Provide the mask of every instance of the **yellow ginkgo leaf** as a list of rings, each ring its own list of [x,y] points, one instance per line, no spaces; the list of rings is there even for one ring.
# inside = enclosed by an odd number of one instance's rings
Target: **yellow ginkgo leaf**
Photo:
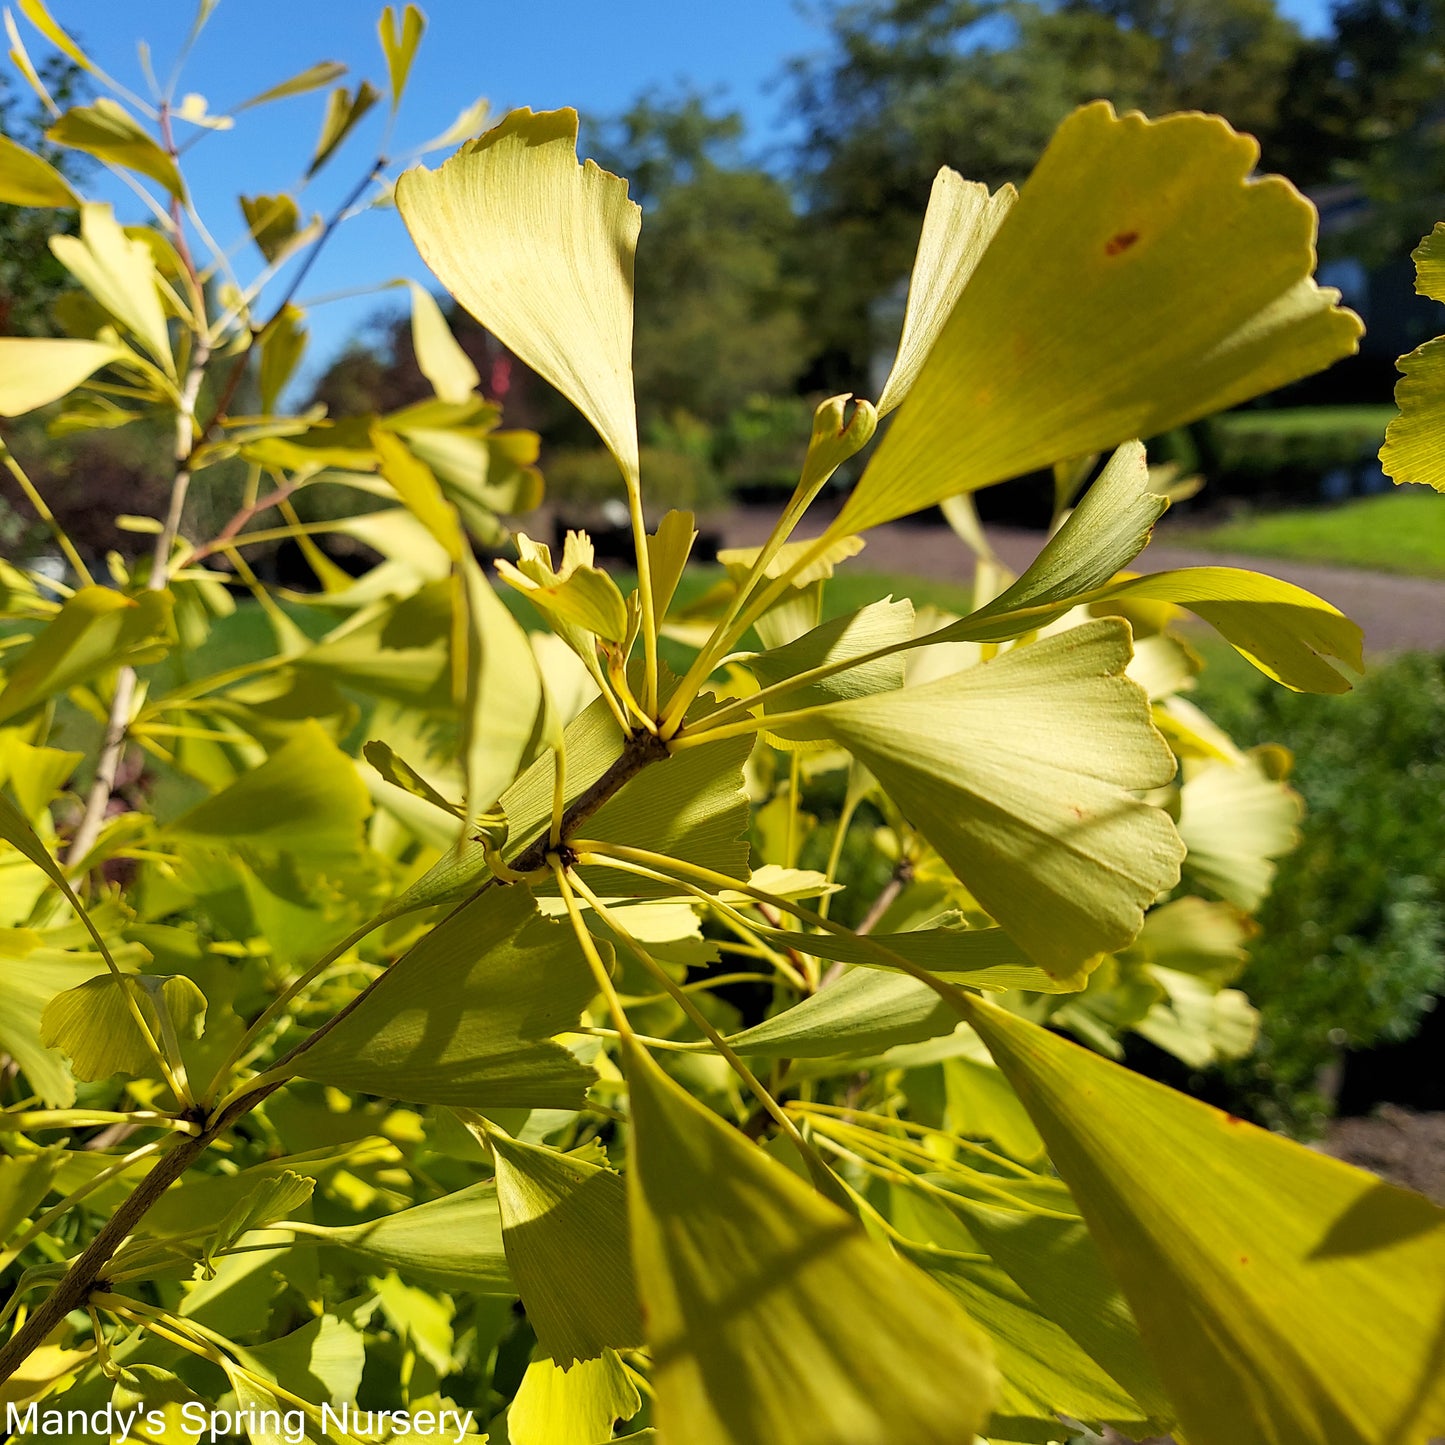
[[[832,527],[835,534],[855,532],[1056,461],[1112,448],[1133,437],[1150,437],[1318,370],[1355,349],[1361,323],[1312,281],[1316,219],[1312,206],[1282,178],[1250,181],[1259,147],[1216,117],[1185,113],[1154,123],[1135,113],[1119,117],[1101,101],[1066,118],[970,278],[881,447]]]
[[[127,357],[129,353],[118,345],[102,341],[57,338],[0,337],[0,417],[19,416],[64,397],[104,366]]]
[[[1141,1336],[1192,1445],[1403,1445],[1445,1433],[1445,1213],[1425,1199],[1175,1092],[980,999],[969,1000],[970,1018],[1029,1111],[1136,1318]]]
[[[1401,413],[1388,425],[1385,442],[1379,453],[1384,471],[1397,483],[1419,483],[1445,492],[1445,337],[1435,337],[1398,361],[1403,376],[1396,386],[1395,399]],[[1416,291],[1421,295],[1445,303],[1445,222],[1440,222],[1413,253],[1417,268]]]
[[[629,1184],[634,1256],[654,1366],[657,1420],[668,1439],[706,1445],[962,1445],[982,1429],[995,1389],[994,1373],[985,1339],[951,1298],[923,1274],[868,1237],[860,1224],[696,1101],[633,1044],[624,1047],[634,1128]]]
[[[1014,187],[1008,184],[992,195],[982,183],[965,181],[958,173],[944,166],[934,180],[911,275],[905,315],[897,353],[877,406],[880,417],[897,407],[906,396],[964,288],[1018,194]]]
[[[398,178],[396,203],[425,262],[450,293],[513,353],[576,404],[600,434],[628,478],[638,478],[638,446],[631,367],[634,250],[640,226],[641,209],[628,199],[626,182],[575,156],[579,119],[572,109],[538,113],[523,108],[465,147],[434,172],[419,167]]]

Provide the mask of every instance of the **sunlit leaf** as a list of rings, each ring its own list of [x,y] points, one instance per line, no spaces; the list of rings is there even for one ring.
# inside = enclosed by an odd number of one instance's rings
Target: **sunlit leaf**
[[[208,1264],[214,1255],[223,1253],[249,1232],[289,1218],[310,1199],[315,1188],[315,1180],[284,1170],[264,1180],[227,1212],[207,1245],[206,1257]]]
[[[555,625],[568,626],[617,645],[626,637],[628,622],[626,603],[618,586],[607,573],[594,565],[594,548],[586,533],[568,532],[561,565],[554,571],[549,548],[518,533],[518,564],[498,559],[496,565],[502,578],[520,591]],[[584,639],[580,648],[589,646]]]
[[[698,534],[695,526],[696,518],[692,512],[669,510],[662,518],[655,532],[648,537],[648,551],[656,614],[659,624],[665,617]]]
[[[292,1063],[290,1070],[324,1083],[371,1092],[382,1083],[391,1097],[472,1107],[578,1108],[592,1074],[552,1037],[575,1028],[595,985],[569,927],[541,918],[524,888],[490,889],[434,929],[388,970],[339,1024],[320,1034]]]
[[[155,1040],[163,1037],[157,1012],[162,1006],[168,1013],[179,1038],[197,1038],[207,1008],[206,998],[196,984],[184,976],[129,975],[118,978],[108,973],[52,997],[41,1018],[41,1042],[68,1055],[75,1076],[87,1080],[106,1079],[118,1074],[133,1077],[154,1076],[157,1066],[151,1043],[142,1034],[121,989],[129,989]]]
[[[1076,628],[922,686],[831,704],[775,731],[833,738],[863,763],[990,913],[1033,960],[1050,973],[1071,974],[1091,955],[1123,947],[1139,932],[1146,907],[1176,882],[1183,849],[1168,815],[1133,798],[1130,791],[1165,785],[1175,773],[1175,760],[1153,728],[1143,692],[1123,675],[1130,653],[1128,628],[1114,620]]]
[[[837,535],[858,532],[940,501],[1066,459],[1113,448],[1133,437],[1151,437],[1320,369],[1355,350],[1361,323],[1312,282],[1316,220],[1313,208],[1283,179],[1251,180],[1259,146],[1215,117],[1185,113],[1154,123],[1099,102],[1076,111],[1063,122],[972,274],[880,448],[830,530]]]
[[[412,169],[398,178],[397,205],[425,262],[450,293],[509,350],[571,400],[592,423],[629,478],[639,473],[632,377],[633,258],[641,210],[627,198],[627,183],[576,157],[578,118],[571,109],[535,114],[523,108],[467,146],[436,170]]]
[[[68,109],[46,132],[47,140],[82,151],[104,161],[136,171],[158,182],[173,195],[184,198],[184,185],[174,160],[139,124],[123,107],[109,97],[100,96],[91,104]]]
[[[73,208],[80,203],[63,176],[46,161],[7,137],[0,137],[0,202],[11,205],[34,207]]]
[[[1208,762],[1188,767],[1180,795],[1178,828],[1188,850],[1184,866],[1186,874],[1216,894],[1250,913],[1257,910],[1267,895],[1275,875],[1274,860],[1291,851],[1299,842],[1297,826],[1304,810],[1301,798],[1280,779],[1270,776],[1259,757],[1249,756],[1237,762]]]
[[[326,1313],[279,1338],[248,1347],[244,1353],[246,1363],[291,1392],[314,1402],[325,1401],[337,1406],[355,1402],[366,1361],[366,1338],[359,1328],[334,1314]]]
[[[276,410],[281,392],[293,376],[305,350],[309,334],[301,323],[305,313],[288,303],[267,328],[260,345],[260,362],[258,379],[262,414],[271,414]]]
[[[0,416],[15,417],[56,401],[67,395],[102,367],[127,357],[125,349],[111,342],[71,339],[0,337]]]
[[[907,599],[896,601],[888,598],[819,625],[784,646],[743,658],[744,665],[753,672],[762,686],[775,686],[809,670],[830,666],[892,646],[902,644],[913,636],[914,608]],[[796,687],[766,705],[770,709],[783,710],[898,689],[904,682],[903,656],[895,654],[842,670],[816,682]]]
[[[970,1004],[973,1022],[1029,1109],[1137,1319],[1140,1332],[1179,1412],[1183,1432],[1198,1445],[1235,1445],[1244,1437],[1291,1445],[1375,1445],[1432,1437],[1445,1428],[1445,1376],[1439,1369],[1442,1334],[1441,1280],[1445,1278],[1445,1213],[1425,1199],[1183,1096],[978,999]]]
[[[610,1350],[565,1368],[542,1356],[531,1362],[507,1414],[507,1428],[509,1445],[596,1445],[613,1439],[614,1428],[618,1421],[631,1419],[641,1407],[641,1395],[618,1356]]]
[[[991,195],[985,185],[965,181],[958,173],[944,166],[934,179],[913,266],[902,330],[895,359],[876,408],[881,417],[896,408],[906,396],[959,297],[1018,193],[1008,184]]]
[[[542,1351],[561,1366],[593,1359],[607,1350],[642,1346],[644,1339],[631,1258],[625,1181],[600,1162],[531,1145],[492,1132],[488,1135],[496,1167],[496,1187],[508,1264]]]
[[[657,1419],[663,1433],[699,1445],[893,1445],[900,1441],[956,1445],[981,1431],[994,1397],[995,1379],[986,1344],[969,1319],[935,1283],[868,1238],[859,1224],[689,1096],[634,1045],[625,1048],[634,1129],[629,1181],[634,1253],[653,1361]]]
[[[116,222],[110,205],[86,203],[81,206],[81,236],[55,235],[49,240],[52,252],[104,309],[134,335],[154,360],[172,377],[176,372],[152,252],[146,244],[129,238]]]
[[[425,463],[415,456],[398,436],[380,427],[373,427],[370,434],[381,472],[410,512],[422,523],[455,563],[468,549],[455,508],[446,499],[435,477]]]
[[[481,381],[474,365],[456,340],[439,306],[428,291],[415,283],[409,283],[412,305],[411,324],[413,347],[418,365],[439,399],[459,405],[469,399]],[[417,13],[408,5],[408,15]]]
[[[399,104],[406,85],[411,66],[426,23],[423,13],[414,5],[408,3],[405,7],[400,25],[390,4],[384,8],[378,26],[379,35],[386,61],[390,85],[391,107],[394,112]]]
[[[1389,423],[1379,457],[1385,472],[1397,483],[1420,483],[1445,492],[1445,337],[1436,337],[1400,359],[1397,366],[1403,374],[1395,389],[1395,401],[1400,413]],[[1416,292],[1421,295],[1445,303],[1445,222],[1438,223],[1412,254],[1417,266]]]

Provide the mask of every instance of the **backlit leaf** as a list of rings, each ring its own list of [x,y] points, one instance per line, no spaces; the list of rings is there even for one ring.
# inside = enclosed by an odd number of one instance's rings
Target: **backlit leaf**
[[[0,137],[0,202],[11,205],[36,207],[72,208],[80,203],[63,176],[46,161],[7,137]]]
[[[957,301],[1018,193],[1008,184],[990,196],[986,185],[965,181],[958,173],[944,166],[935,176],[913,265],[902,331],[893,365],[876,407],[881,417],[896,408],[906,396]]]
[[[116,222],[109,204],[86,203],[81,206],[81,236],[57,235],[50,238],[51,251],[99,303],[141,342],[142,347],[173,377],[176,372],[152,252],[145,243],[129,238]]]
[[[1235,1445],[1246,1437],[1283,1445],[1378,1445],[1439,1435],[1445,1427],[1445,1374],[1440,1371],[1445,1271],[1445,1212],[1424,1199],[1164,1087],[981,1000],[972,1000],[972,1020],[1031,1113],[1137,1319],[1140,1332],[1179,1412],[1183,1432],[1196,1445]]]
[[[696,518],[692,512],[669,510],[662,518],[655,533],[650,535],[647,542],[656,612],[659,625],[665,617],[693,546],[698,534],[695,525]]]
[[[48,1047],[59,1049],[70,1058],[74,1075],[86,1080],[106,1079],[118,1074],[137,1078],[154,1076],[158,1065],[151,1043],[141,1034],[121,989],[128,988],[136,1001],[154,1039],[161,1039],[157,1001],[168,1011],[179,1039],[198,1037],[206,1009],[206,998],[196,984],[184,976],[127,975],[119,978],[108,973],[55,996],[46,1006],[41,1021],[41,1040]]]
[[[480,383],[480,377],[473,364],[456,340],[439,306],[428,291],[415,283],[408,283],[412,301],[411,327],[413,346],[418,366],[431,385],[437,397],[446,402],[460,404],[468,400]],[[416,12],[408,6],[408,16]]]
[[[158,182],[173,195],[184,199],[184,185],[174,161],[122,106],[108,97],[100,96],[91,104],[68,109],[46,132],[47,140],[82,151],[103,160],[138,172]]]
[[[592,1074],[552,1037],[575,1028],[595,986],[570,928],[541,918],[525,889],[493,887],[431,931],[375,983],[339,1024],[322,1034],[293,1061],[290,1070],[323,1083],[370,1092],[382,1085],[391,1098],[473,1107],[578,1108]]]
[[[15,417],[56,401],[67,395],[101,368],[129,356],[125,349],[111,342],[60,338],[0,337],[0,416]]]
[[[934,1445],[955,1445],[981,1432],[995,1393],[995,1376],[985,1341],[967,1317],[937,1285],[875,1241],[850,1217],[684,1092],[634,1044],[625,1047],[634,1128],[629,1190],[634,1254],[654,1365],[657,1421],[664,1435],[698,1445]]]
[[[263,195],[251,197],[243,195],[238,198],[241,209],[251,236],[267,261],[274,262],[286,251],[299,226],[300,214],[296,201],[287,194]]]
[[[414,5],[408,3],[405,7],[400,25],[391,4],[385,7],[380,18],[378,31],[388,70],[392,111],[396,110],[405,88],[412,63],[426,23],[423,13]]]
[[[528,1368],[506,1417],[509,1445],[599,1445],[612,1440],[616,1423],[633,1417],[641,1407],[641,1395],[615,1351],[610,1351],[565,1368],[544,1357],[535,1358]]]
[[[571,109],[535,114],[523,108],[465,147],[435,171],[414,168],[397,179],[396,203],[425,262],[450,293],[509,350],[571,400],[592,423],[628,477],[638,476],[637,434],[631,368],[634,254],[641,210],[627,198],[627,183],[576,157],[578,118]]]
[[[830,530],[844,536],[1036,468],[1164,432],[1320,369],[1355,350],[1361,323],[1311,281],[1316,223],[1314,209],[1283,179],[1250,180],[1259,146],[1216,117],[1185,113],[1151,123],[1135,112],[1118,118],[1105,101],[1079,109],[1064,121],[980,260],[881,446]]]
[[[515,565],[501,558],[495,563],[502,578],[526,596],[558,629],[568,627],[617,645],[624,641],[628,625],[627,605],[618,586],[607,573],[594,565],[594,549],[586,533],[568,532],[560,568],[553,570],[549,548],[519,533],[516,538],[520,560]],[[575,645],[584,655],[590,645],[585,637]]]
[[[830,705],[777,732],[834,738],[868,768],[910,821],[933,844],[978,900],[1034,961],[1051,974],[1071,975],[1091,955],[1123,947],[1139,932],[1145,908],[1176,882],[1184,849],[1167,815],[1131,796],[1130,791],[1160,786],[1172,780],[1176,761],[1153,728],[1143,692],[1123,675],[1131,653],[1128,629],[1118,621],[1088,623],[931,683]]]

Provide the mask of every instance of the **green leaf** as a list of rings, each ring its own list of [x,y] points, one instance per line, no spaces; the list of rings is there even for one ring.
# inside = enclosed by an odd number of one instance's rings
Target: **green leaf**
[[[197,985],[185,976],[128,975],[119,977],[107,973],[54,996],[44,1008],[39,1034],[44,1045],[67,1054],[76,1077],[92,1081],[123,1075],[136,1078],[154,1077],[157,1066],[154,1051],[138,1027],[121,989],[129,988],[154,1039],[163,1038],[157,1008],[165,1008],[180,1039],[198,1037],[206,1011],[206,998]]]
[[[398,436],[378,426],[372,426],[370,433],[371,442],[376,452],[380,471],[410,512],[419,520],[456,563],[468,549],[456,510],[446,499],[435,477],[425,463],[415,456]]]
[[[105,310],[137,338],[145,350],[173,378],[176,373],[152,250],[143,242],[129,238],[117,223],[109,204],[84,203],[81,208],[81,236],[57,235],[50,238],[51,251]]]
[[[30,207],[73,208],[79,205],[78,199],[61,173],[43,159],[6,137],[0,135],[0,203]]]
[[[0,1244],[8,1243],[21,1223],[34,1213],[51,1188],[51,1182],[63,1160],[63,1149],[53,1148],[29,1156],[0,1158]]]
[[[355,1403],[366,1360],[365,1335],[354,1325],[328,1312],[282,1337],[247,1347],[243,1354],[247,1365],[304,1399],[329,1403],[335,1406]]]
[[[599,1445],[612,1440],[616,1423],[633,1418],[641,1407],[641,1395],[618,1356],[611,1351],[565,1368],[542,1356],[530,1363],[506,1416],[509,1445]]]
[[[1216,117],[1185,113],[1154,123],[1098,101],[1065,119],[974,271],[882,443],[829,532],[843,536],[1054,462],[1114,448],[1130,438],[1154,436],[1309,374],[1356,350],[1361,323],[1311,280],[1316,222],[1314,209],[1282,178],[1251,179],[1259,146]]]
[[[233,108],[236,113],[276,100],[317,90],[346,74],[347,66],[339,62],[329,61],[318,63],[288,79],[242,102]]]
[[[467,547],[457,561],[463,603],[464,634],[454,645],[454,668],[460,667],[465,696],[463,719],[463,755],[468,816],[476,818],[488,810],[513,780],[560,735],[533,652],[522,627],[497,596]]]
[[[263,195],[251,197],[242,194],[238,199],[249,233],[268,263],[274,263],[285,254],[298,231],[300,214],[296,201],[287,194]]]
[[[908,819],[932,843],[981,904],[1037,964],[1052,975],[1072,975],[1085,958],[1122,947],[1139,933],[1145,908],[1176,882],[1184,849],[1167,815],[1130,795],[1171,781],[1176,760],[1152,726],[1144,692],[1123,675],[1132,651],[1127,627],[1119,621],[1102,620],[1055,635],[929,684],[833,704],[774,729],[785,736],[831,737],[869,769]]]
[[[424,14],[414,5],[409,3],[405,7],[401,23],[397,24],[393,8],[390,4],[384,8],[378,25],[380,41],[384,52],[389,76],[392,112],[396,111],[405,88],[412,63],[426,24]]]
[[[242,847],[273,855],[284,852],[331,860],[359,855],[363,845],[362,826],[371,810],[370,799],[352,761],[336,746],[319,722],[309,718],[277,752],[225,789],[190,809],[161,830],[164,839],[208,841],[231,848]]]
[[[363,753],[366,759],[385,781],[426,802],[455,818],[464,818],[464,810],[457,804],[452,803],[434,788],[417,770],[396,754],[388,744],[372,739],[363,746]]]
[[[647,544],[657,620],[660,626],[667,613],[698,534],[695,525],[696,518],[692,512],[669,510],[662,518],[655,533],[648,536]]]
[[[343,1248],[370,1263],[392,1268],[416,1283],[440,1289],[512,1297],[515,1293],[504,1250],[495,1181],[488,1180],[424,1203],[364,1223],[342,1226],[325,1226],[295,1221],[293,1230]]]
[[[177,198],[185,199],[185,189],[175,162],[123,107],[109,97],[101,96],[89,105],[74,107],[66,111],[46,132],[47,140],[82,151],[99,159],[140,173],[158,182]]]
[[[169,592],[146,591],[135,599],[103,587],[83,587],[68,599],[57,614],[15,658],[0,697],[0,722],[14,718],[120,666],[152,662],[164,654],[170,634],[172,598]]]
[[[1183,1432],[1196,1445],[1235,1445],[1244,1437],[1277,1445],[1377,1445],[1438,1435],[1445,1427],[1445,1375],[1439,1368],[1441,1341],[1440,1282],[1445,1275],[1445,1212],[1424,1199],[1145,1079],[981,1000],[972,1000],[972,1021],[1025,1103],[1134,1312],[1141,1334],[1177,1408]]]
[[[259,388],[262,415],[269,415],[275,412],[281,392],[294,374],[306,347],[310,333],[301,324],[305,313],[288,303],[267,329],[260,342]]]
[[[966,181],[956,172],[944,166],[934,178],[912,271],[902,331],[894,361],[878,402],[878,416],[886,415],[904,400],[960,296],[1018,193],[1012,185],[1004,185],[991,196],[984,184]]]
[[[127,358],[130,353],[114,342],[71,339],[0,337],[0,416],[9,417],[19,416],[65,397],[102,367]]]
[[[1213,626],[1238,651],[1262,671],[1291,690],[1322,693],[1349,692],[1351,683],[1326,659],[1336,659],[1356,673],[1363,672],[1362,629],[1327,602],[1290,583],[1245,570],[1220,567],[1197,567],[1149,574],[1117,583],[1096,596],[1098,601],[1128,601],[1132,599],[1169,602],[1189,609]]]
[[[311,1199],[315,1186],[315,1180],[284,1170],[263,1180],[227,1212],[206,1247],[205,1259],[208,1266],[216,1256],[228,1250],[250,1231],[263,1228],[277,1221],[289,1219],[298,1207]]]
[[[664,1435],[696,1445],[801,1445],[805,1442],[847,1441],[849,1445],[957,1445],[982,1431],[997,1387],[987,1345],[971,1321],[936,1284],[866,1236],[861,1225],[686,1094],[636,1046],[624,1044],[633,1119],[633,1150],[628,1179],[634,1255],[654,1365],[657,1422]]]
[[[837,564],[859,554],[865,545],[864,538],[846,535],[833,540],[789,579],[789,585],[797,590],[833,576]],[[819,546],[816,539],[789,542],[776,549],[764,567],[761,575],[769,579],[776,579],[788,572]],[[735,581],[741,583],[763,551],[763,547],[743,547],[719,550],[717,559],[729,572]]]
[[[471,360],[456,340],[439,306],[427,290],[413,282],[408,282],[412,303],[411,329],[414,353],[419,367],[440,400],[453,404],[462,404],[470,399],[480,383],[480,376]],[[408,5],[408,17],[417,13]]]
[[[819,625],[784,646],[741,659],[763,687],[779,684],[805,671],[835,665],[854,657],[861,658],[883,648],[902,646],[914,636],[914,610],[911,601],[885,599]],[[766,710],[790,709],[894,690],[904,685],[903,656],[894,654],[839,671],[815,683],[803,685],[765,703]]]
[[[501,577],[525,596],[551,621],[617,645],[624,641],[628,627],[627,607],[621,592],[611,577],[594,565],[594,551],[588,534],[574,531],[567,533],[561,567],[554,571],[549,548],[520,533],[516,537],[519,559],[516,565],[500,558],[495,563]],[[574,650],[583,651],[593,646],[584,639]]]
[[[359,83],[354,95],[345,87],[339,87],[330,95],[321,134],[312,160],[305,174],[308,180],[321,168],[364,116],[379,101],[380,93],[368,81],[364,80]]]
[[[1035,992],[1071,992],[1082,987],[1091,960],[1079,958],[1071,969],[1039,967],[1004,928],[937,926],[904,932],[857,935],[846,933],[804,933],[768,927],[755,922],[749,925],[772,945],[840,962],[879,968],[900,968],[902,963],[890,962],[889,953],[950,982],[986,989],[1024,989]]]
[[[958,1013],[926,985],[911,977],[860,967],[763,1023],[730,1037],[729,1043],[738,1053],[786,1057],[813,1058],[875,1054],[897,1045],[918,1042],[952,1033],[961,1020]]]
[[[1157,1424],[1116,1382],[995,1263],[977,1256],[918,1246],[903,1253],[952,1294],[987,1335],[994,1349],[1000,1372],[999,1395],[989,1427],[990,1436],[1004,1435],[1009,1440],[1058,1440],[1062,1415],[1096,1428],[1108,1423],[1136,1439],[1155,1432]]]
[[[318,1035],[294,1060],[290,1070],[320,1082],[371,1093],[382,1087],[391,1098],[474,1107],[579,1108],[592,1074],[552,1037],[575,1028],[595,989],[591,975],[569,927],[541,918],[528,892],[517,886],[489,889],[434,929],[373,984],[337,1025]]]
[[[436,169],[414,168],[397,179],[396,203],[426,264],[449,292],[515,355],[573,402],[594,426],[629,479],[638,478],[638,444],[631,367],[633,307],[633,261],[641,210],[627,198],[627,183],[576,157],[578,118],[572,109],[536,114],[522,108]]]
[[[642,1346],[644,1340],[628,1232],[627,1196],[623,1180],[601,1162],[528,1144],[489,1129],[488,1138],[496,1166],[496,1188],[508,1265],[541,1349],[562,1367],[596,1358],[607,1350]]]

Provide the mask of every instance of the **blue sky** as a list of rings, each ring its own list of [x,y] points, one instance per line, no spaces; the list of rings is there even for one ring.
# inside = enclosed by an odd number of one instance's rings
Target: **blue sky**
[[[756,152],[785,143],[789,133],[781,79],[787,59],[823,48],[824,31],[795,0],[433,0],[423,6],[430,20],[411,77],[391,151],[395,156],[443,131],[470,100],[486,95],[497,115],[518,104],[540,109],[569,105],[597,115],[616,114],[646,89],[694,86],[743,111]],[[220,0],[183,74],[179,92],[198,91],[217,112],[320,60],[339,60],[380,85],[385,72],[375,28],[382,0]],[[311,155],[325,102],[322,91],[242,114],[233,132],[210,134],[189,156],[188,175],[198,207],[221,246],[230,247],[243,232],[235,195],[293,190]],[[135,42],[146,39],[163,85],[194,11],[184,0],[125,3],[115,0],[50,0],[52,13],[114,78],[145,95]],[[301,293],[304,298],[425,274],[394,210],[368,212],[340,229]],[[374,156],[386,120],[384,103],[372,112],[302,197],[305,209],[327,215]],[[388,299],[386,294],[331,302],[312,313],[311,372]],[[1308,31],[1323,28],[1326,0],[1284,0],[1283,7]],[[128,220],[140,218],[139,205],[118,185],[112,192],[100,177],[95,188]],[[258,258],[244,247],[236,255],[243,277]]]

